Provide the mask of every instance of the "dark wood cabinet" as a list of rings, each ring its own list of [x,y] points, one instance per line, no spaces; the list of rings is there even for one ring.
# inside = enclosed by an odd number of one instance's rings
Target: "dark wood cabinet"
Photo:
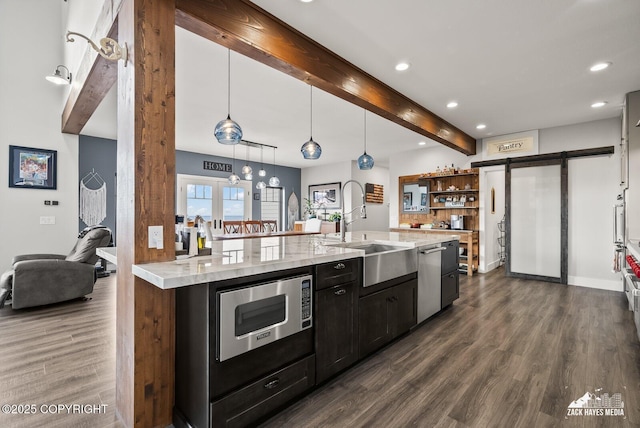
[[[282,406],[314,385],[314,357],[310,356],[245,386],[219,400],[212,402],[210,411],[212,427],[244,427],[255,422],[277,408]]]
[[[362,358],[383,346],[400,335],[408,331],[417,323],[417,282],[415,278],[408,281],[360,298],[359,303],[359,357]]]
[[[441,308],[444,308],[454,302],[459,296],[459,274],[458,270],[459,256],[459,246],[458,241],[451,241],[441,244],[447,249],[442,252],[441,273]]]
[[[316,356],[317,360],[316,371],[316,379],[318,383],[323,381],[354,363],[357,359],[357,326],[356,322],[357,290],[358,284],[353,282],[336,286],[316,292]]]
[[[441,276],[441,307],[444,308],[449,305],[453,303],[459,296],[459,276],[458,272],[452,272]]]
[[[356,362],[358,357],[357,346],[358,329],[357,320],[357,306],[358,292],[361,285],[361,259],[352,259],[334,263],[320,264],[316,268],[315,318],[316,382],[320,383]]]

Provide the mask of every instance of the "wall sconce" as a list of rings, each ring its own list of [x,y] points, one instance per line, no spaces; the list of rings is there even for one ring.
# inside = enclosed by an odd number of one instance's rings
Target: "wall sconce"
[[[45,76],[46,80],[55,84],[60,85],[69,85],[71,82],[71,74],[66,66],[62,65],[58,65],[52,74]],[[61,72],[61,68],[65,70],[64,76]]]
[[[85,39],[97,53],[106,59],[114,61],[122,59],[126,68],[128,58],[128,52],[126,43],[121,47],[118,42],[110,38],[104,38],[100,39],[100,48],[91,40],[87,37],[77,32],[68,31],[66,35],[67,42],[74,42],[75,40],[71,35],[76,35]]]

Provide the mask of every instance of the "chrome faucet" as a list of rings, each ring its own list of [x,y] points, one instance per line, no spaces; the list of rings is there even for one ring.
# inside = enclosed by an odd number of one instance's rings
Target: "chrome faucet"
[[[365,192],[363,187],[358,181],[354,180],[349,180],[344,183],[342,191],[340,197],[341,208],[340,229],[340,238],[341,242],[345,242],[345,230],[347,225],[352,223],[357,220],[353,218],[350,222],[346,222],[345,217],[347,214],[351,214],[360,207],[360,219],[367,219],[365,200]],[[344,195],[344,190],[349,183],[353,183],[357,184],[360,188],[362,196],[362,205],[358,206],[347,213],[345,212]]]

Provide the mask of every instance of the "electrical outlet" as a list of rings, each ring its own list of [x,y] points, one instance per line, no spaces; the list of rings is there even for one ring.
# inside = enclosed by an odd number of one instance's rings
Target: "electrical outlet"
[[[163,226],[148,226],[148,248],[152,248],[163,249]]]
[[[56,222],[55,216],[40,216],[40,224],[43,225],[54,225]]]

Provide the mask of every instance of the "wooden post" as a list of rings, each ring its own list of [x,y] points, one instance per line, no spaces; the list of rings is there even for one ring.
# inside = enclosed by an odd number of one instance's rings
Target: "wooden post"
[[[118,18],[118,36],[120,44],[126,43],[129,51],[128,62],[118,62],[118,138],[117,233],[118,261],[117,282],[116,405],[118,413],[126,427],[165,426],[171,424],[174,399],[175,299],[173,290],[162,290],[132,275],[131,264],[174,260],[175,153],[175,0],[124,0]],[[163,226],[163,249],[148,248],[148,226]]]

